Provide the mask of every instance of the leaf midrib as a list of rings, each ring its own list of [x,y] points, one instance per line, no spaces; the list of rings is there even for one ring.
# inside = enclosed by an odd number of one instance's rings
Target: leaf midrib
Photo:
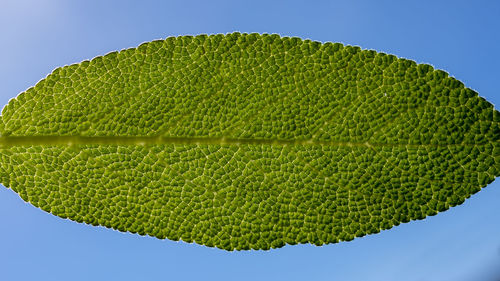
[[[0,136],[0,148],[6,148],[16,146],[21,146],[44,145],[50,146],[57,145],[64,145],[68,146],[75,145],[158,145],[167,144],[190,145],[263,145],[284,146],[305,145],[328,146],[351,147],[425,147],[476,146],[485,145],[489,143],[479,144],[466,143],[444,144],[429,144],[395,143],[354,142],[305,139],[263,139],[216,137],[176,137],[154,136]]]

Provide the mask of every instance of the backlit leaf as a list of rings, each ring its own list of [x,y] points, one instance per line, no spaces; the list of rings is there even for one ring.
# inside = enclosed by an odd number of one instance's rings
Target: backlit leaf
[[[266,249],[301,243],[325,244],[349,240],[434,214],[459,204],[500,175],[500,114],[491,104],[445,72],[431,66],[357,47],[270,35],[232,33],[225,35],[170,37],[60,68],[9,102],[2,111],[0,122],[0,181],[33,205],[62,218],[139,234],[197,243],[227,249]]]

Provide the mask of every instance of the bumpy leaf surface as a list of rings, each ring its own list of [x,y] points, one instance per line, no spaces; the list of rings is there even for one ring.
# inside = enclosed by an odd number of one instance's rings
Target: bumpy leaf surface
[[[14,99],[3,109],[0,124],[0,181],[33,205],[62,218],[139,234],[197,243],[227,249],[266,249],[301,243],[323,244],[349,240],[434,214],[459,204],[500,175],[500,113],[478,94],[444,72],[427,65],[357,47],[269,35],[232,33],[225,35],[170,37],[60,68]]]

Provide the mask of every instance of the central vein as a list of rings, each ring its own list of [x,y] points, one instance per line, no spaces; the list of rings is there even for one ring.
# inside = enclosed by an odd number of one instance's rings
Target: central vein
[[[364,142],[352,142],[323,140],[303,139],[260,139],[238,138],[214,137],[175,137],[153,136],[0,136],[0,148],[6,148],[14,146],[49,145],[156,145],[167,144],[194,145],[198,144],[205,145],[274,145],[278,146],[297,145],[343,146],[352,147],[356,146],[373,147],[436,147],[459,146],[473,146],[478,144],[411,144],[405,143],[395,144]]]

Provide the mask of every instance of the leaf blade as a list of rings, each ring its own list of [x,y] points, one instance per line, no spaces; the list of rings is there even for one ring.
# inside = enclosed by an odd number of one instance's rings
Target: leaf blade
[[[53,214],[82,222],[169,239],[187,241],[227,249],[266,249],[307,242],[319,245],[348,240],[442,211],[460,203],[495,179],[499,175],[500,135],[498,113],[492,105],[446,73],[408,60],[349,46],[268,35],[236,34],[167,38],[77,64],[60,68],[8,104],[3,110],[0,125],[0,180],[27,201]]]

